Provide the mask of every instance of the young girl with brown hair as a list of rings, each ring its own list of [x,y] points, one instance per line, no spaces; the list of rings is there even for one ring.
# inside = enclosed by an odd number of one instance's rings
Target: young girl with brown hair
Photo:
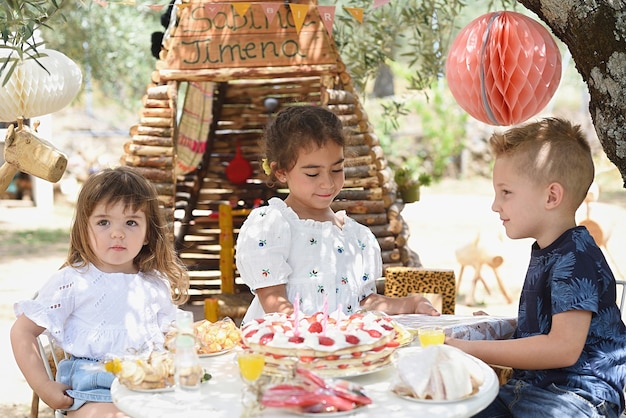
[[[70,247],[67,261],[43,286],[34,299],[15,303],[17,319],[11,330],[11,341],[16,361],[29,384],[44,402],[54,409],[66,410],[68,417],[117,417],[124,416],[111,402],[110,386],[114,378],[113,374],[106,372],[99,362],[110,357],[164,350],[164,336],[176,317],[177,305],[183,304],[188,298],[189,279],[186,270],[176,255],[163,218],[154,187],[144,178],[130,168],[120,167],[95,173],[84,184],[78,198],[70,239]],[[71,356],[59,363],[56,381],[49,380],[35,340],[43,332],[47,332],[57,345]]]
[[[297,297],[301,312],[311,314],[321,310],[325,303],[329,313],[339,309],[348,314],[362,309],[383,311],[389,314],[404,313],[420,313],[439,315],[427,299],[416,295],[400,298],[385,297],[376,293],[376,281],[382,274],[381,250],[375,236],[370,229],[346,215],[344,211],[334,212],[330,206],[344,185],[344,129],[338,117],[326,108],[314,106],[293,106],[280,111],[266,132],[266,158],[263,164],[271,183],[279,183],[289,187],[289,194],[284,201],[278,198],[269,199],[269,205],[253,210],[242,226],[237,242],[236,263],[242,278],[256,295],[244,318],[245,322],[271,312],[291,313]]]

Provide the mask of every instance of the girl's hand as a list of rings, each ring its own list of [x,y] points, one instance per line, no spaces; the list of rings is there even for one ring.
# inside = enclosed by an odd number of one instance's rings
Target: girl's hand
[[[375,294],[371,294],[360,302],[360,306],[365,310],[375,310],[384,312],[389,315],[402,314],[424,314],[432,316],[437,316],[441,315],[432,305],[428,299],[420,295],[412,295],[401,297],[393,297]]]
[[[422,296],[415,295],[415,308],[414,313],[420,314],[424,314],[432,316],[439,316],[442,314],[436,310],[428,299]]]
[[[72,406],[74,399],[65,392],[72,388],[60,382],[52,381],[37,393],[42,401],[52,408],[55,409],[66,409]]]

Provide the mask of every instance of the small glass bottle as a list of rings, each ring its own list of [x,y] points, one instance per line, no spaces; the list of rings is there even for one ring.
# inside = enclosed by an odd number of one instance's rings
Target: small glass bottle
[[[175,360],[175,380],[176,384],[175,388],[177,397],[181,397],[187,399],[200,397],[200,385],[203,374],[203,370],[195,346],[195,338],[193,330],[193,316],[192,312],[180,310],[177,313],[177,330]]]

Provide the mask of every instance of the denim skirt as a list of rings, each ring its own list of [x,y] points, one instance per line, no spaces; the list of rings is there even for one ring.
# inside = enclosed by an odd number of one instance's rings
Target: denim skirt
[[[78,409],[87,402],[112,402],[110,389],[115,376],[111,373],[105,371],[102,362],[92,359],[71,357],[60,362],[57,369],[56,380],[65,384],[72,388],[65,392],[74,399],[73,405],[67,409],[69,411]]]

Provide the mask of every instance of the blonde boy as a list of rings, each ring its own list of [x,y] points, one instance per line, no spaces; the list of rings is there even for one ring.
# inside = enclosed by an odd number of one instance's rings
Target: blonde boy
[[[616,303],[615,279],[601,251],[585,228],[576,225],[575,213],[585,197],[594,177],[594,169],[590,148],[579,127],[559,118],[548,118],[540,121],[513,128],[502,134],[494,134],[490,140],[490,146],[495,157],[493,172],[494,199],[492,210],[498,213],[510,239],[534,238],[529,265],[519,302],[518,326],[513,339],[497,341],[471,341],[447,339],[445,343],[458,347],[488,363],[512,367],[514,371],[510,380],[500,388],[499,395],[489,407],[478,415],[486,417],[555,417],[559,416],[580,417],[617,417],[624,409],[624,385],[626,381],[626,330]]]

